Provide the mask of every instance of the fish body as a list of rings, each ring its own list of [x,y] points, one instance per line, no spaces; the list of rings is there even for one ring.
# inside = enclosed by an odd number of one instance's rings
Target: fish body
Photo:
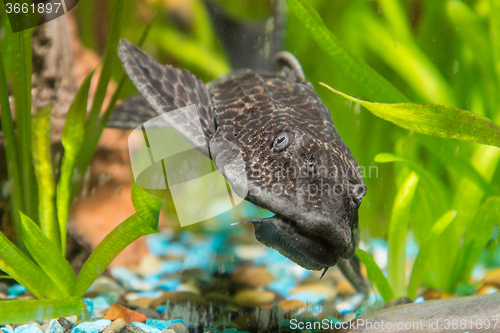
[[[208,157],[213,159],[215,165],[229,181],[236,193],[251,202],[274,213],[272,218],[248,221],[254,225],[256,238],[266,245],[273,248],[306,269],[319,270],[334,266],[340,258],[347,259],[354,255],[358,237],[358,209],[366,190],[359,167],[346,144],[341,139],[334,125],[328,108],[323,104],[310,83],[305,80],[299,63],[290,53],[280,53],[277,58],[280,70],[275,72],[240,70],[206,85],[187,71],[159,63],[153,58],[123,39],[118,52],[126,72],[151,107],[160,115],[182,107],[194,104],[197,108],[199,119],[182,119],[179,126],[173,126],[184,138]],[[242,157],[244,169],[238,172],[228,168],[238,155]],[[120,111],[111,118],[111,123],[120,121]],[[195,131],[194,123],[201,123],[202,131]]]

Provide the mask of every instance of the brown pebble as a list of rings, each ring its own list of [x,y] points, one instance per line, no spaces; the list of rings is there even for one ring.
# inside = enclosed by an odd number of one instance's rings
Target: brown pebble
[[[161,332],[162,333],[178,333],[174,331],[175,330],[170,329],[166,329]]]
[[[141,329],[133,325],[128,324],[124,326],[123,326],[119,333],[143,333],[145,332]]]
[[[124,319],[120,318],[119,318],[115,320],[106,328],[104,330],[102,333],[116,333],[120,332],[125,325],[127,325]]]
[[[166,329],[169,330],[170,330],[176,333],[186,333],[187,331],[187,329],[185,325],[181,323],[175,323],[173,324]]]
[[[353,295],[357,292],[356,291],[350,282],[346,279],[341,279],[343,280],[338,281],[335,286],[336,289],[338,294],[339,295],[343,297]]]
[[[386,309],[396,306],[413,303],[413,302],[410,298],[406,297],[399,297],[389,301],[385,304],[383,308]]]
[[[312,283],[298,286],[291,291],[290,294],[290,298],[293,298],[293,293],[304,292],[313,292],[327,295],[327,301],[331,301],[337,295],[337,291],[330,285],[325,283],[319,282],[315,283]]]
[[[272,275],[267,269],[266,267],[262,266],[250,266],[248,267],[240,267],[236,269],[232,276],[233,281],[252,287],[265,286],[269,284],[270,282],[274,281],[274,277]]]
[[[128,305],[136,306],[140,308],[149,308],[150,304],[153,302],[153,298],[147,297],[141,297],[137,299],[132,301],[127,301]]]
[[[144,315],[145,316],[149,319],[162,319],[159,313],[156,311],[152,309],[146,308],[139,308],[135,310],[137,312]]]
[[[426,301],[429,300],[437,300],[441,299],[452,298],[452,296],[451,294],[436,290],[432,289],[429,289],[422,295]]]
[[[498,289],[499,286],[500,288],[500,269],[496,269],[488,274],[483,280],[482,282],[483,284],[487,284],[496,285]]]
[[[256,306],[263,306],[272,303],[276,296],[274,292],[266,290],[265,291],[249,290],[242,290],[235,294],[234,299],[238,304],[251,307]]]

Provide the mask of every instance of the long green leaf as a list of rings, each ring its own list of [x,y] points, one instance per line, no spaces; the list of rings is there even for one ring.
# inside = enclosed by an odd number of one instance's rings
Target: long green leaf
[[[6,273],[29,290],[33,295],[39,299],[49,298],[50,299],[60,298],[64,296],[63,294],[51,280],[46,273],[24,254],[1,233],[0,234],[0,269]]]
[[[418,287],[420,283],[425,270],[425,266],[428,258],[433,252],[434,246],[443,232],[455,218],[458,212],[455,209],[444,214],[433,226],[430,232],[428,233],[426,241],[420,246],[420,250],[415,260],[408,287],[408,298],[414,299],[416,295]]]
[[[308,30],[310,34],[335,65],[340,75],[344,75],[357,85],[370,99],[382,102],[390,103],[409,102],[409,99],[405,96],[384,78],[369,66],[347,50],[327,28],[318,13],[309,5],[302,0],[287,0],[288,5],[297,18],[301,21]]]
[[[108,85],[112,75],[113,65],[117,63],[117,56],[116,52],[118,45],[121,28],[122,19],[125,7],[129,1],[115,1],[112,20],[102,62],[102,70],[100,74],[97,89],[94,98],[91,111],[86,122],[85,131],[86,136],[90,137],[94,132],[97,122],[106,94]]]
[[[424,134],[444,138],[449,138],[475,142],[493,146],[500,147],[500,127],[487,118],[470,112],[450,107],[438,105],[428,105],[409,103],[388,104],[363,101],[347,95],[334,89],[323,83],[321,84],[333,92],[353,102],[359,103],[375,115],[381,118],[391,122],[403,128]]]
[[[119,225],[110,233],[104,239],[95,249],[82,267],[75,286],[71,295],[78,296],[83,295],[93,282],[106,268],[116,256],[120,252],[133,241],[144,235],[159,232],[158,223],[159,214],[162,204],[162,200],[144,193],[135,183],[132,189],[132,198],[137,212]]]
[[[455,105],[456,103],[453,91],[443,76],[433,63],[415,43],[412,38],[403,39],[395,38],[394,33],[380,21],[372,11],[363,10],[355,13],[352,17],[353,24],[359,27],[360,35],[371,50],[404,79],[407,84],[426,102],[449,105]]]
[[[65,296],[69,296],[75,283],[76,279],[74,270],[65,258],[59,251],[59,247],[54,245],[49,238],[47,238],[37,225],[21,212],[22,232],[23,240],[26,246],[34,260],[47,275],[61,291]]]
[[[369,279],[371,281],[377,286],[377,288],[385,302],[388,302],[396,297],[392,289],[383,273],[373,259],[370,254],[367,253],[359,248],[356,249],[356,254],[366,267]]]
[[[463,235],[463,244],[459,249],[454,262],[451,275],[450,290],[454,290],[458,284],[469,276],[480,254],[484,249],[490,240],[494,224],[500,225],[500,197],[496,197],[490,197],[479,209],[475,217],[468,226]]]
[[[51,107],[47,107],[37,111],[33,117],[33,163],[38,186],[39,210],[39,219],[40,227],[43,232],[52,242],[56,247],[60,249],[60,233],[56,218],[55,195],[55,183],[51,152],[50,127]]]
[[[16,122],[19,146],[20,162],[22,185],[23,211],[32,218],[36,218],[36,191],[34,187],[36,183],[34,177],[31,151],[32,147],[31,133],[32,129],[31,120],[31,86],[32,64],[31,41],[31,33],[32,29],[27,29],[14,34],[12,46],[12,90],[15,101],[16,113]]]
[[[388,265],[387,269],[388,275],[388,279],[397,297],[405,296],[405,288],[406,280],[405,276],[406,264],[406,255],[405,248],[409,222],[409,207],[414,195],[419,179],[415,172],[411,172],[409,176],[405,180],[398,192],[394,204],[389,227],[388,242]]]
[[[62,144],[64,148],[64,153],[61,166],[61,174],[57,186],[57,195],[56,199],[57,209],[57,215],[61,238],[61,253],[65,253],[66,243],[66,234],[67,222],[70,205],[72,201],[72,185],[74,172],[78,172],[75,168],[76,163],[84,138],[84,126],[87,109],[87,103],[90,84],[93,73],[89,74],[80,87],[68,111],[62,137]],[[82,175],[76,175],[75,178],[80,179]]]
[[[15,132],[9,101],[7,81],[2,57],[0,54],[0,103],[1,109],[0,116],[4,138],[3,144],[5,148],[6,159],[7,163],[7,170],[9,179],[12,183],[12,192],[10,196],[11,210],[15,212],[19,211],[22,207],[23,203],[22,199],[21,190],[22,185],[21,178],[19,171],[19,158]],[[12,214],[12,221],[17,245],[22,248],[20,219],[17,214]]]
[[[84,302],[81,297],[72,297],[68,298],[53,300],[20,300],[4,301],[0,302],[0,325],[4,325],[20,323],[30,322],[69,316],[77,315],[80,320],[86,320],[90,319]]]
[[[181,61],[184,65],[192,67],[207,73],[214,78],[221,75],[227,74],[230,70],[229,64],[220,56],[215,55],[213,51],[205,49],[201,43],[185,36],[173,28],[165,27],[155,26],[151,28],[150,39],[156,41],[159,48],[163,51],[173,56]]]

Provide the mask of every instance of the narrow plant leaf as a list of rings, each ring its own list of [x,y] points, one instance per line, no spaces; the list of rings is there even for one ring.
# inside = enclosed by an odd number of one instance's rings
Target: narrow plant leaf
[[[106,94],[108,85],[111,78],[113,67],[118,62],[117,51],[123,16],[125,6],[130,2],[128,1],[116,1],[114,4],[112,20],[106,45],[102,61],[102,69],[100,74],[97,88],[90,113],[86,122],[85,131],[86,136],[91,137],[93,134]]]
[[[79,155],[84,138],[84,126],[87,109],[87,103],[90,84],[93,73],[89,74],[80,87],[68,111],[62,137],[62,144],[64,148],[64,153],[61,165],[61,172],[57,187],[57,195],[56,199],[57,209],[57,217],[59,225],[61,240],[61,253],[65,253],[66,243],[66,232],[68,215],[73,196],[72,189],[72,184],[74,178],[81,178],[81,175],[74,176],[76,162]]]
[[[22,208],[23,202],[21,194],[21,178],[19,170],[19,160],[17,143],[16,138],[9,100],[7,81],[3,60],[0,53],[0,109],[1,107],[0,117],[4,139],[3,144],[5,148],[7,170],[9,179],[12,183],[12,191],[10,197],[11,211],[16,212]],[[12,214],[12,223],[17,245],[22,247],[20,219],[17,214]]]
[[[416,187],[420,179],[415,172],[411,172],[409,176],[405,180],[402,185],[397,194],[392,211],[389,228],[388,241],[388,264],[387,269],[388,275],[388,279],[397,297],[405,296],[405,291],[406,281],[405,273],[406,265],[406,240],[409,223],[409,207],[414,195]]]
[[[36,218],[36,194],[34,173],[31,154],[32,144],[31,136],[32,132],[31,117],[31,86],[32,64],[31,39],[31,29],[27,29],[14,34],[12,41],[12,90],[15,102],[16,118],[16,126],[19,145],[20,167],[22,183],[23,212],[32,218]]]
[[[376,285],[378,290],[383,298],[384,302],[388,302],[396,297],[392,289],[383,273],[373,259],[371,255],[359,248],[356,249],[356,254],[366,267],[369,279],[372,282]]]
[[[331,61],[335,64],[339,74],[347,77],[359,87],[370,99],[388,103],[409,102],[409,99],[400,92],[390,83],[373,69],[348,51],[327,28],[318,13],[309,5],[302,0],[287,0],[290,9],[295,15],[304,25],[323,51],[328,55]]]
[[[354,11],[351,20],[353,25],[359,26],[359,35],[369,49],[380,58],[400,76],[404,79],[407,84],[426,102],[435,104],[456,105],[456,101],[453,90],[436,66],[413,40],[412,38],[400,38],[397,32],[382,22],[377,15],[371,10]],[[371,98],[370,99],[378,102],[382,101]]]
[[[442,141],[440,146],[436,144],[434,138],[425,135],[417,134],[419,142],[436,157],[441,159],[444,163],[474,183],[484,191],[487,195],[497,195],[498,191],[471,165],[470,161],[460,154],[456,154],[457,146],[448,141]]]
[[[134,184],[132,192],[132,196],[137,212],[119,225],[110,233],[104,239],[96,248],[92,253],[83,266],[77,279],[75,287],[72,293],[73,296],[79,296],[83,295],[93,282],[106,268],[116,256],[120,252],[133,241],[144,235],[159,232],[158,225],[159,212],[162,205],[162,201],[155,197],[146,194]]]
[[[4,301],[0,302],[0,325],[4,325],[29,322],[40,321],[56,318],[73,316],[77,315],[79,320],[90,320],[85,304],[81,297],[72,297],[54,300],[18,300]]]
[[[39,209],[39,217],[40,229],[57,248],[60,249],[60,238],[59,227],[56,219],[55,194],[55,184],[52,161],[51,150],[50,127],[51,107],[47,107],[36,111],[33,117],[33,163],[38,187]]]
[[[418,288],[425,270],[425,266],[429,257],[434,251],[434,246],[443,232],[457,216],[457,210],[451,210],[446,213],[435,223],[430,231],[427,235],[427,238],[425,242],[421,244],[419,252],[414,263],[408,287],[408,297],[414,300]]]
[[[64,297],[63,293],[56,286],[42,269],[39,267],[23,253],[2,234],[4,233],[0,233],[0,269],[6,273],[29,290],[34,296],[40,299],[49,298],[47,299],[52,299]]]
[[[490,240],[493,227],[496,223],[500,227],[500,197],[490,197],[479,209],[475,217],[468,226],[463,235],[463,244],[459,249],[452,268],[451,280],[449,290],[455,290],[459,283],[469,277],[476,262],[484,249]]]
[[[334,89],[323,83],[319,83],[333,92],[351,101],[358,103],[362,105],[375,115],[383,119],[391,122],[403,128],[424,134],[444,138],[449,138],[475,142],[482,144],[500,147],[500,127],[487,118],[467,111],[445,106],[437,105],[429,105],[409,103],[388,104],[363,101],[347,95]]]
[[[26,216],[21,213],[22,233],[24,243],[33,259],[61,291],[65,296],[69,296],[75,283],[76,279],[75,272],[63,255],[59,252],[59,248],[52,243],[44,234],[37,225]]]
[[[214,78],[221,75],[227,74],[231,69],[229,64],[219,56],[215,55],[213,51],[205,49],[201,43],[185,36],[173,28],[167,27],[155,26],[151,28],[150,39],[156,41],[156,45],[163,51],[175,57],[185,65],[199,70],[206,73]]]

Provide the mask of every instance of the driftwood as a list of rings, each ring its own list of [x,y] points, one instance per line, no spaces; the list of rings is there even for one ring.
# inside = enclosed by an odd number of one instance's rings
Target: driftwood
[[[472,332],[500,332],[500,292],[489,295],[483,295],[428,301],[420,303],[405,304],[367,314],[354,319],[346,323],[339,329],[327,329],[320,332],[353,333],[411,332],[441,332],[445,333]]]

